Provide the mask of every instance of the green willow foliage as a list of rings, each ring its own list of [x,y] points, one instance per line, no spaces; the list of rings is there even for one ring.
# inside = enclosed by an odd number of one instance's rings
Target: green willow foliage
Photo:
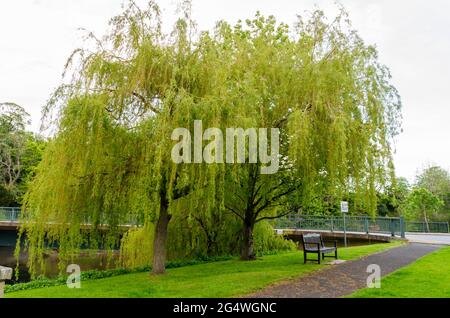
[[[351,27],[343,10],[333,22],[328,22],[322,11],[316,11],[306,19],[300,18],[293,28],[257,13],[255,18],[232,26],[221,20],[212,32],[196,32],[190,17],[189,3],[184,3],[184,13],[170,34],[162,33],[158,6],[152,1],[144,11],[131,2],[124,12],[110,21],[111,31],[101,40],[89,33],[93,48],[76,50],[65,67],[72,80],[55,91],[45,110],[48,121],[56,128],[55,136],[48,146],[26,198],[23,231],[26,235],[31,272],[40,267],[46,243],[58,242],[62,265],[83,245],[113,248],[117,246],[124,231],[121,225],[137,219],[149,229],[160,229],[151,236],[164,238],[155,247],[168,246],[169,257],[198,253],[220,254],[235,251],[241,228],[239,221],[225,209],[229,184],[237,184],[247,165],[203,164],[174,164],[170,157],[174,142],[169,138],[174,128],[183,127],[193,131],[194,119],[203,120],[203,126],[224,129],[231,127],[276,127],[281,129],[281,155],[291,179],[302,183],[295,195],[304,206],[321,195],[339,197],[351,192],[357,194],[357,204],[373,213],[376,208],[376,188],[382,187],[393,173],[390,141],[400,130],[400,100],[396,90],[389,82],[390,76],[387,68],[378,62],[376,48],[366,45]],[[272,178],[268,175],[260,187],[270,187]],[[130,239],[126,240],[139,245],[142,238],[138,235]],[[168,225],[167,242],[163,230]],[[273,215],[269,208],[263,215]]]
[[[120,254],[120,262],[123,268],[136,268],[142,266],[146,266],[151,265],[152,261],[153,253],[153,236],[154,230],[148,226],[144,227],[131,229],[125,233],[121,243]]]

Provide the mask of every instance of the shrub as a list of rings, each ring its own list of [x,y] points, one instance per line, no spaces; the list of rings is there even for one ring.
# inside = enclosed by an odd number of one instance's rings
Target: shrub
[[[267,222],[260,222],[255,226],[254,235],[254,250],[257,256],[272,254],[283,251],[291,251],[297,249],[297,244],[290,240],[284,239],[283,237],[276,234],[275,233],[272,226]]]
[[[147,266],[152,263],[153,251],[153,242],[154,232],[153,228],[147,227],[143,227],[141,228],[131,229],[125,233],[124,237],[122,238],[120,256],[120,264],[125,268],[134,268],[138,267]]]

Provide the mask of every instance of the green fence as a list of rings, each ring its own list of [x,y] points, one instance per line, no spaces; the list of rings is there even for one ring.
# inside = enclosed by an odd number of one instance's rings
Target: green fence
[[[428,224],[424,222],[406,222],[406,232],[411,232],[432,233],[450,233],[449,224],[448,222],[428,222]]]
[[[403,218],[378,217],[374,218],[366,216],[345,216],[345,227],[346,231],[351,232],[376,233],[395,235],[404,237],[405,232],[419,232],[442,233],[449,233],[449,226],[448,222],[429,222],[427,227],[426,222],[405,222]],[[279,229],[299,229],[335,231],[344,231],[344,217],[305,216],[293,214],[275,221],[274,226]]]
[[[20,217],[21,209],[20,207],[0,207],[0,222],[18,222]],[[143,220],[141,220],[136,216],[132,216],[120,223],[120,224],[124,226],[134,226],[143,224]],[[85,220],[85,224],[89,224],[91,223],[88,217]],[[105,222],[100,222],[100,224],[107,224],[106,220]]]
[[[18,220],[20,212],[20,208],[16,207],[0,207],[0,222],[13,222]]]
[[[375,233],[381,233],[385,234],[398,235],[402,236],[406,232],[437,233],[450,233],[449,222],[413,222],[405,221],[401,218],[378,217],[374,218],[366,216],[346,216],[346,231],[352,232]],[[344,219],[342,216],[338,217],[320,216],[304,216],[296,214],[292,214],[274,221],[274,226],[279,229],[286,229],[288,228],[335,231],[344,231]],[[18,220],[20,213],[20,208],[10,207],[0,207],[0,221],[13,222]],[[124,223],[132,225],[140,224],[139,220],[135,219]]]

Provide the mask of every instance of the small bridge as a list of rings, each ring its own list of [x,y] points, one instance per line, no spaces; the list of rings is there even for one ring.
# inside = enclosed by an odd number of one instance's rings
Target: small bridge
[[[21,209],[12,207],[0,207],[0,247],[11,247],[15,246],[17,239],[17,232],[20,225],[19,221],[19,217]]]
[[[450,231],[448,222],[412,222],[406,221],[401,217],[378,217],[374,218],[367,216],[345,216],[345,229],[349,238],[367,238],[377,241],[386,241],[393,237],[407,238],[411,237],[418,238],[440,235],[446,239],[449,235]],[[341,216],[308,216],[296,214],[291,214],[277,220],[273,224],[275,229],[282,230],[285,234],[296,235],[300,235],[305,232],[321,232],[330,237],[337,238],[343,237],[344,229],[344,218]],[[20,222],[19,218],[21,209],[17,207],[0,207],[0,246],[2,243],[2,237],[7,237],[10,242],[12,237],[16,238],[16,232],[20,226]],[[138,225],[135,222],[130,222],[123,228],[127,228]],[[91,225],[87,222],[85,226],[88,227]]]
[[[19,218],[21,210],[21,208],[17,207],[0,207],[0,230],[4,230],[7,229],[12,228],[16,229],[20,224],[19,223]]]
[[[0,230],[11,229],[18,229],[21,224],[20,218],[21,208],[17,207],[0,207]],[[129,220],[129,221],[119,225],[122,227],[127,227],[137,226],[141,224],[135,220]],[[83,225],[85,227],[90,227],[91,224],[88,219]],[[105,223],[101,223],[99,227],[106,228],[109,226]]]
[[[319,232],[328,238],[338,239],[344,237],[344,223],[347,237],[351,239],[367,239],[375,241],[389,241],[393,238],[397,237],[405,239],[427,236],[441,235],[443,237],[449,237],[449,222],[443,222],[412,222],[406,221],[401,217],[377,217],[373,218],[368,216],[348,216],[344,217],[326,216],[307,216],[296,214],[292,214],[274,221],[274,228],[288,237],[293,237],[312,232]]]
[[[0,207],[0,246],[16,246],[17,234],[21,224],[20,218],[21,208],[17,207]],[[130,228],[138,225],[138,221],[131,221],[121,225],[120,224],[119,228],[125,231]],[[84,224],[82,224],[82,229],[89,229],[92,225],[88,221]],[[106,224],[101,224],[98,228],[102,231],[107,230],[109,226]]]

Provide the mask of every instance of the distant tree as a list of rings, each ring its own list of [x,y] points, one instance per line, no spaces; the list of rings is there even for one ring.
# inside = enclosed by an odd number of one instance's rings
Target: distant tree
[[[402,177],[397,177],[395,186],[393,189],[393,193],[397,201],[397,203],[401,203],[405,201],[411,190],[411,186],[409,182],[406,178]]]
[[[450,192],[450,173],[444,169],[438,166],[431,166],[424,169],[422,173],[416,177],[416,182],[417,186],[425,188],[431,192],[436,195],[446,194],[446,193]]]
[[[46,142],[43,138],[31,132],[26,131],[26,125],[29,124],[29,116],[21,106],[13,103],[0,103],[0,201],[0,205],[19,205],[22,197],[27,189],[27,184],[34,174],[36,168],[42,157],[42,153],[45,146]]]
[[[26,141],[25,143],[21,161],[22,165],[22,170],[18,185],[19,200],[21,204],[24,195],[27,191],[30,183],[33,179],[37,172],[37,168],[42,159],[43,153],[47,144],[47,140],[43,137],[37,134],[30,132],[26,132]]]
[[[446,218],[450,218],[450,173],[444,169],[438,166],[431,166],[425,169],[424,169],[422,173],[416,177],[416,183],[418,187],[424,188],[428,190],[432,193],[437,196],[444,201],[444,204],[438,212],[439,212],[441,216]]]
[[[42,156],[42,152],[45,146],[45,140],[31,132],[26,131],[26,126],[29,122],[29,116],[21,106],[13,103],[0,103],[0,205],[13,206],[19,205],[23,195],[26,191],[28,182],[34,174],[36,167],[40,161]]]
[[[438,197],[432,193],[428,190],[423,188],[414,188],[408,196],[405,201],[402,208],[403,214],[406,218],[411,219],[418,220],[422,220],[425,222],[428,232],[430,230],[429,226],[430,216],[437,211],[443,206],[444,202]]]
[[[2,186],[0,186],[0,206],[3,207],[14,207],[18,206],[18,204],[16,198]]]
[[[26,147],[27,137],[25,129],[28,119],[28,115],[23,108],[13,103],[2,103],[0,106],[0,184],[3,188],[14,196],[18,193],[17,185],[23,171],[22,157],[23,157]]]
[[[385,216],[389,215],[392,216],[396,216],[400,214],[399,208],[405,201],[408,195],[411,190],[411,187],[407,179],[402,177],[395,178],[395,182],[390,185],[383,191],[378,193],[378,205],[377,209],[380,216]]]

